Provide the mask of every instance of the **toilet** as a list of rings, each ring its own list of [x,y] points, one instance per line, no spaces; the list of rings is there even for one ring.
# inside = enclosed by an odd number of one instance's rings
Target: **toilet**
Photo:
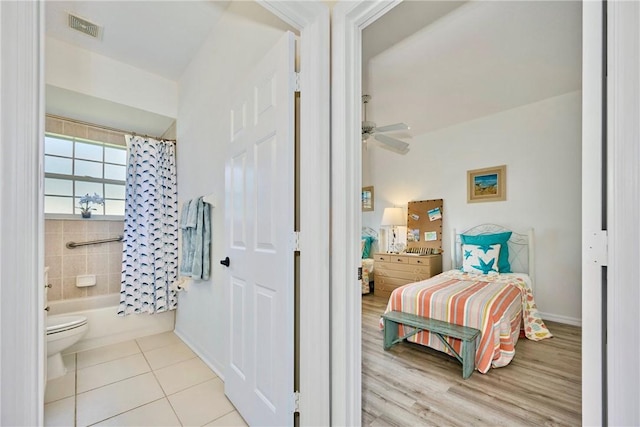
[[[89,328],[87,318],[80,315],[51,315],[45,314],[46,338],[47,372],[46,379],[48,380],[60,377],[66,374],[67,370],[64,365],[61,352],[78,342],[85,335]],[[44,272],[45,294],[45,306],[48,300],[48,290],[51,286],[48,280],[48,273],[49,267],[45,266]],[[49,311],[49,306],[45,307],[46,313]]]
[[[76,315],[50,315],[46,317],[46,335],[47,357],[47,380],[59,377],[65,375],[67,370],[64,365],[61,352],[68,348],[80,340],[85,335],[89,328],[86,316]]]

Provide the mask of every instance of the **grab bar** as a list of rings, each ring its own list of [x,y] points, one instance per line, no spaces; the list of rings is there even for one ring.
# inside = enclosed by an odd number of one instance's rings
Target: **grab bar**
[[[81,246],[97,244],[106,243],[111,242],[122,241],[124,236],[122,235],[121,235],[116,237],[112,238],[82,242],[77,243],[72,241],[68,242],[66,245],[67,248],[72,249]]]

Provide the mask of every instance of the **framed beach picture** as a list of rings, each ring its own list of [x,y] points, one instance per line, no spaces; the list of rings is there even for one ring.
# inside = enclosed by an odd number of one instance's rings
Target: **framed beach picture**
[[[468,198],[467,199],[468,203],[496,201],[502,201],[506,200],[506,165],[502,165],[494,167],[467,171]]]
[[[362,187],[362,211],[374,211],[374,190],[373,186]]]

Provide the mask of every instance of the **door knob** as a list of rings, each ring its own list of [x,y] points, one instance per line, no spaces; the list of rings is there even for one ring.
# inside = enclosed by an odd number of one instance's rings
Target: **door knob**
[[[225,259],[221,260],[220,259],[220,264],[225,265],[223,266],[229,267],[230,263],[230,261],[229,257],[225,257]]]

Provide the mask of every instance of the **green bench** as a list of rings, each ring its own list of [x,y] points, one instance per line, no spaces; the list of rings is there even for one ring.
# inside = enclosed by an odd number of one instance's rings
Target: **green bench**
[[[438,320],[419,316],[414,314],[396,311],[390,311],[382,315],[384,322],[384,349],[387,350],[395,344],[423,331],[428,331],[436,335],[453,354],[456,359],[463,365],[463,378],[466,379],[472,374],[475,368],[476,338],[480,335],[480,331],[474,328],[453,324]],[[462,340],[461,354],[457,353],[444,337],[450,337]],[[415,328],[413,331],[402,337],[398,337],[398,329],[399,324],[405,325]]]

